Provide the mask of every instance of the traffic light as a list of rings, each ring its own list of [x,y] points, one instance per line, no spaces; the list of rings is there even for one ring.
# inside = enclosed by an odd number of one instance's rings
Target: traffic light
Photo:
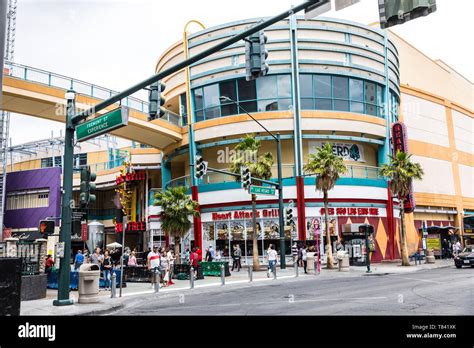
[[[246,44],[246,80],[249,81],[254,80],[259,77],[266,76],[269,70],[269,66],[267,62],[268,54],[268,50],[266,49],[267,37],[264,33],[264,31],[261,31],[252,35],[245,40]]]
[[[382,29],[385,29],[395,25],[402,24],[413,19],[423,16],[426,16],[436,11],[436,0],[379,0],[379,5],[380,25]]]
[[[164,116],[166,111],[163,107],[166,101],[162,94],[166,88],[165,84],[158,81],[150,86],[149,99],[149,113],[148,122]]]
[[[197,179],[201,179],[207,172],[208,164],[208,162],[204,161],[202,157],[203,156],[196,156],[195,159],[195,175]]]
[[[252,184],[252,179],[250,171],[248,167],[242,166],[241,169],[241,182],[242,188],[243,188],[248,191],[250,190],[251,182]]]
[[[80,204],[81,208],[87,208],[88,205],[96,201],[96,196],[90,192],[96,190],[96,185],[93,183],[96,179],[96,173],[91,173],[90,166],[86,166],[81,169],[81,173],[80,177],[81,181],[80,186]]]
[[[293,209],[291,208],[287,208],[285,212],[286,218],[286,225],[289,226],[293,225],[294,224],[293,217]]]
[[[53,220],[41,220],[39,226],[39,231],[43,237],[46,236],[48,236],[54,234],[55,225],[55,221]]]

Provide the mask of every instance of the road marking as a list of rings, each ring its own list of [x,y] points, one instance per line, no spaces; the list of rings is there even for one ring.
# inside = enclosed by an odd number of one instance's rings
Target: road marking
[[[415,278],[404,277],[398,276],[393,276],[394,278],[398,278],[402,279],[418,281],[425,282],[440,284],[445,284],[445,282],[441,282],[432,280],[421,279]]]

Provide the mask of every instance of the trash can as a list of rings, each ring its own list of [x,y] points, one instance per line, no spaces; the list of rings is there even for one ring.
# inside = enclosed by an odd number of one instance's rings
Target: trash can
[[[343,250],[339,250],[337,253],[338,265],[338,270],[341,271],[348,271],[349,269],[349,257],[348,252]]]
[[[99,302],[99,289],[100,269],[98,265],[92,264],[83,264],[79,269],[79,273],[78,292],[79,296],[78,301],[80,303],[94,303]]]

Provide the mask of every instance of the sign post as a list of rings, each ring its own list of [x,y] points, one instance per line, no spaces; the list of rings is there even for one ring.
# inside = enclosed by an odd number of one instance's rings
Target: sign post
[[[76,127],[76,134],[78,142],[82,142],[87,140],[109,132],[116,129],[121,128],[128,125],[128,119],[129,115],[128,108],[124,107],[121,107],[94,119],[81,124]]]

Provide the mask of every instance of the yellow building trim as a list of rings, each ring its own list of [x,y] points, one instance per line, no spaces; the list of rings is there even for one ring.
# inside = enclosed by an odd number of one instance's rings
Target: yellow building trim
[[[474,166],[474,154],[469,154],[469,153],[446,147],[430,143],[414,140],[409,140],[409,152],[413,155],[432,158],[451,162],[453,159],[457,157],[457,162],[464,165],[469,166]]]
[[[138,148],[134,149],[131,149],[130,152],[133,155],[141,155],[152,154],[150,155],[156,154],[160,154],[161,152],[160,150],[153,148]]]
[[[415,192],[415,201],[418,206],[432,206],[445,207],[456,208],[456,196],[452,195],[437,194],[431,193],[425,193]]]

